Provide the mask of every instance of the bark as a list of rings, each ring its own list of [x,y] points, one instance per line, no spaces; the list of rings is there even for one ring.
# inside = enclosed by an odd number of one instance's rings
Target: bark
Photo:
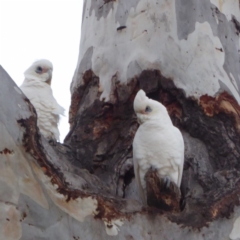
[[[240,163],[240,103],[239,88],[240,84],[239,33],[239,1],[191,0],[146,1],[142,0],[97,1],[89,0],[84,2],[82,33],[79,58],[71,87],[72,99],[69,114],[70,130],[63,144],[49,144],[40,134],[36,124],[36,112],[30,103],[2,68],[0,70],[1,87],[0,92],[0,165],[0,239],[112,239],[111,235],[117,235],[118,239],[240,239],[239,225]],[[144,89],[150,97],[161,102],[166,106],[175,126],[181,130],[185,144],[185,160],[181,193],[173,185],[174,192],[166,192],[162,184],[153,172],[149,172],[146,178],[148,185],[148,204],[152,207],[144,207],[139,203],[132,165],[132,141],[138,126],[132,107],[135,94],[140,88]]]

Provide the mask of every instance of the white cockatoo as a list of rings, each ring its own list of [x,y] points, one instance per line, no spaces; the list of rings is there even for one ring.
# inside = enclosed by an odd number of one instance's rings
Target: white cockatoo
[[[148,98],[143,90],[139,90],[134,100],[134,110],[140,124],[133,141],[133,158],[135,178],[138,186],[140,196],[144,204],[147,205],[146,188],[146,183],[144,178],[149,169],[153,169],[157,170],[159,177],[164,179],[166,183],[166,187],[170,185],[170,181],[174,182],[179,187],[180,187],[182,176],[184,160],[184,143],[182,135],[178,128],[174,127],[165,107],[159,102]]]
[[[20,88],[36,109],[37,115],[37,124],[43,136],[49,140],[59,140],[59,135],[58,125],[60,114],[64,116],[64,108],[59,105],[53,95],[51,87],[51,82],[52,76],[53,66],[51,62],[45,59],[40,60],[36,61],[24,72],[25,78]]]

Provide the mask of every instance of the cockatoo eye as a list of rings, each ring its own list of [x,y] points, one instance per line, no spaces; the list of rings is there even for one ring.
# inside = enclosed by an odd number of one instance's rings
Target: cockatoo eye
[[[40,74],[41,72],[42,74],[43,69],[39,66],[38,66],[35,71],[35,72]]]
[[[151,112],[152,110],[148,105],[145,109],[145,112]]]

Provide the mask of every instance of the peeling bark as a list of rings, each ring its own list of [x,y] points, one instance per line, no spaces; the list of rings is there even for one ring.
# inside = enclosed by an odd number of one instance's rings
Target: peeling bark
[[[78,103],[73,100],[70,109],[72,126],[70,132],[64,142],[76,150],[76,155],[77,161],[81,167],[85,168],[92,172],[99,177],[106,183],[107,183],[114,193],[118,192],[117,186],[118,184],[120,174],[123,164],[127,158],[131,158],[131,144],[138,125],[132,109],[132,103],[137,90],[136,85],[136,81],[134,80],[127,86],[123,86],[117,82],[115,92],[113,93],[114,103],[105,103],[99,100],[100,95],[98,92],[98,78],[87,71],[88,78],[85,78],[87,83],[79,88],[77,91],[78,95],[84,87],[85,90],[81,96],[81,106],[76,114],[75,107]]]

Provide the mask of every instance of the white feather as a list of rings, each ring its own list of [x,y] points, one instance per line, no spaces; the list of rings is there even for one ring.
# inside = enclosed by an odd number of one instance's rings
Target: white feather
[[[144,178],[145,175],[150,168],[157,169],[160,178],[168,177],[172,181],[179,187],[181,183],[184,159],[184,144],[182,135],[178,128],[174,127],[166,109],[161,103],[148,98],[143,90],[140,90],[137,94],[134,101],[134,109],[140,123],[140,126],[137,131],[133,143],[133,156],[135,177],[139,188],[140,196],[144,204],[146,204],[146,184]],[[152,111],[146,111],[147,105]]]
[[[48,139],[52,139],[59,140],[59,129],[58,131],[59,114],[64,115],[64,108],[59,105],[56,100],[53,96],[52,90],[50,85],[52,74],[52,63],[47,60],[43,59],[35,62],[24,72],[25,78],[22,85],[20,87],[23,92],[33,105],[35,108],[38,116],[37,123],[41,133]],[[42,73],[36,72],[36,68],[41,67]]]

